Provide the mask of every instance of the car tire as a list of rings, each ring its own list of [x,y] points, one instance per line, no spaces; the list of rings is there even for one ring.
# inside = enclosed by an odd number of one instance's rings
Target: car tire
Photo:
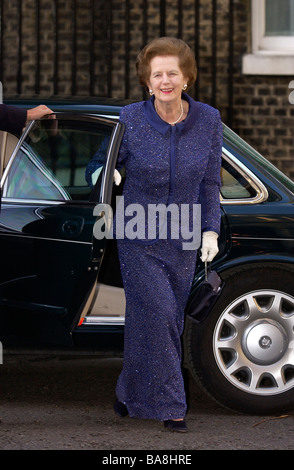
[[[294,408],[294,271],[289,267],[276,264],[249,266],[222,274],[225,286],[221,295],[208,317],[203,323],[199,324],[187,318],[184,338],[186,362],[194,379],[220,404],[234,411],[253,414],[273,414],[287,411]]]

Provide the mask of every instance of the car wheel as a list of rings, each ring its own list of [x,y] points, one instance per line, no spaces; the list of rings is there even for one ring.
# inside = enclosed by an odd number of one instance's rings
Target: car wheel
[[[251,267],[229,272],[221,277],[225,280],[225,287],[220,298],[204,323],[198,324],[187,318],[185,336],[185,346],[189,369],[194,377],[214,399],[223,405],[236,411],[254,414],[271,414],[288,410],[294,408],[294,272],[280,265],[266,265],[262,267]]]

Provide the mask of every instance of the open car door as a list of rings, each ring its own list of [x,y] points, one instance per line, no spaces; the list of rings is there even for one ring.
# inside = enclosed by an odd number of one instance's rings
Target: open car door
[[[97,217],[92,214],[97,203],[110,204],[113,184],[113,174],[123,131],[122,123],[94,116],[61,114],[52,119],[32,122],[23,135],[13,153],[4,171],[1,183],[2,191],[0,221],[1,262],[0,279],[0,340],[4,347],[21,346],[72,345],[71,332],[78,323],[95,285],[106,239],[98,240],[93,237],[93,228]],[[98,166],[94,176],[93,160]]]

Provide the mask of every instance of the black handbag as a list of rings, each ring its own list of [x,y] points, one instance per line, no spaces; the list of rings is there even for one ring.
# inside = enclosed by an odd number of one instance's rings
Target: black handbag
[[[223,289],[225,283],[219,276],[216,271],[213,271],[207,267],[207,262],[205,262],[205,278],[200,285],[187,308],[187,316],[198,323],[203,322],[208,316],[213,307],[220,296]]]

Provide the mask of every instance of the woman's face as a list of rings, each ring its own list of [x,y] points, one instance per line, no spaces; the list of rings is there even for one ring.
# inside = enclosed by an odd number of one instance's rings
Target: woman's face
[[[157,100],[167,103],[171,103],[180,100],[183,87],[188,81],[188,79],[184,77],[179,65],[179,58],[176,56],[155,56],[150,62],[150,67],[151,71],[149,80],[147,83],[148,86],[153,92]]]

